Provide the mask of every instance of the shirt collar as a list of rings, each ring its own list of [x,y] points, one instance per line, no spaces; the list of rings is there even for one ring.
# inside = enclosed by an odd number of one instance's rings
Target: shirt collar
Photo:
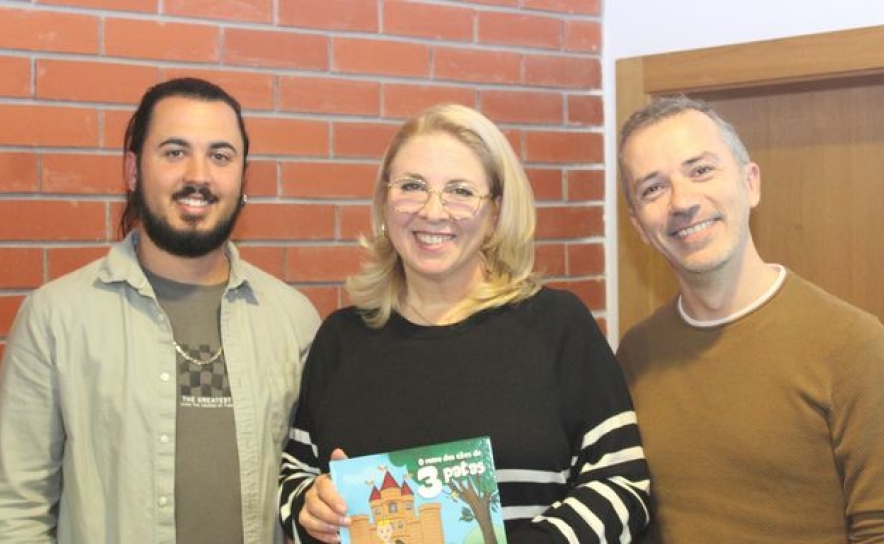
[[[141,293],[145,295],[153,296],[153,291],[138,260],[136,249],[140,239],[140,234],[139,230],[133,230],[121,241],[112,246],[99,271],[99,280],[106,283],[126,282]],[[225,245],[225,249],[230,265],[229,277],[227,288],[228,292],[249,285],[247,274],[239,255],[238,250],[232,242],[228,241]]]

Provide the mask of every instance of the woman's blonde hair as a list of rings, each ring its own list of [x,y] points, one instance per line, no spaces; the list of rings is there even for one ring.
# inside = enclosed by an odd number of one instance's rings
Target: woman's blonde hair
[[[363,318],[370,327],[379,328],[385,325],[394,309],[399,311],[400,298],[406,288],[406,279],[401,259],[385,232],[385,213],[391,165],[404,144],[415,136],[442,133],[452,136],[472,150],[482,162],[490,184],[491,204],[498,206],[498,217],[493,233],[482,246],[481,254],[486,274],[468,298],[460,303],[452,313],[456,321],[482,310],[524,300],[537,292],[539,284],[534,271],[534,235],[536,220],[533,193],[525,172],[506,138],[493,122],[473,109],[458,104],[440,104],[425,111],[405,123],[395,135],[384,156],[375,186],[372,205],[372,237],[362,237],[361,242],[368,255],[359,274],[347,278],[346,288],[353,304],[362,311]]]

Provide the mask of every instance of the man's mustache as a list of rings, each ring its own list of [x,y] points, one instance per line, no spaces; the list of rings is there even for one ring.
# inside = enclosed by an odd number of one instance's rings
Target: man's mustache
[[[215,203],[219,198],[214,194],[211,191],[206,185],[188,184],[174,194],[172,198],[176,200],[189,197],[195,193],[198,193],[203,199],[209,203]]]

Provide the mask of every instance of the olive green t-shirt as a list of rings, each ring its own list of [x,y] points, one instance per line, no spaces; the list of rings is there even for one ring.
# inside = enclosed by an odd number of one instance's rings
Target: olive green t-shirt
[[[221,342],[219,321],[220,307],[226,284],[203,286],[178,283],[145,271],[160,304],[170,320],[177,351],[177,382],[179,394],[176,431],[175,498],[176,533],[178,542],[189,544],[240,544],[243,540],[239,469],[232,396]]]

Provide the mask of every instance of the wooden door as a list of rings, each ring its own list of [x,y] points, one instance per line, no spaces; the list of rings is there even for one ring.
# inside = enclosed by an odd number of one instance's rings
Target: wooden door
[[[767,261],[781,263],[838,296],[884,318],[884,152],[884,27],[878,27],[622,60],[617,65],[618,124],[653,96],[682,93],[705,99],[735,125],[761,170],[761,204],[753,211],[752,230],[761,255]],[[620,335],[675,294],[676,286],[667,263],[633,233],[622,196],[618,201]]]

